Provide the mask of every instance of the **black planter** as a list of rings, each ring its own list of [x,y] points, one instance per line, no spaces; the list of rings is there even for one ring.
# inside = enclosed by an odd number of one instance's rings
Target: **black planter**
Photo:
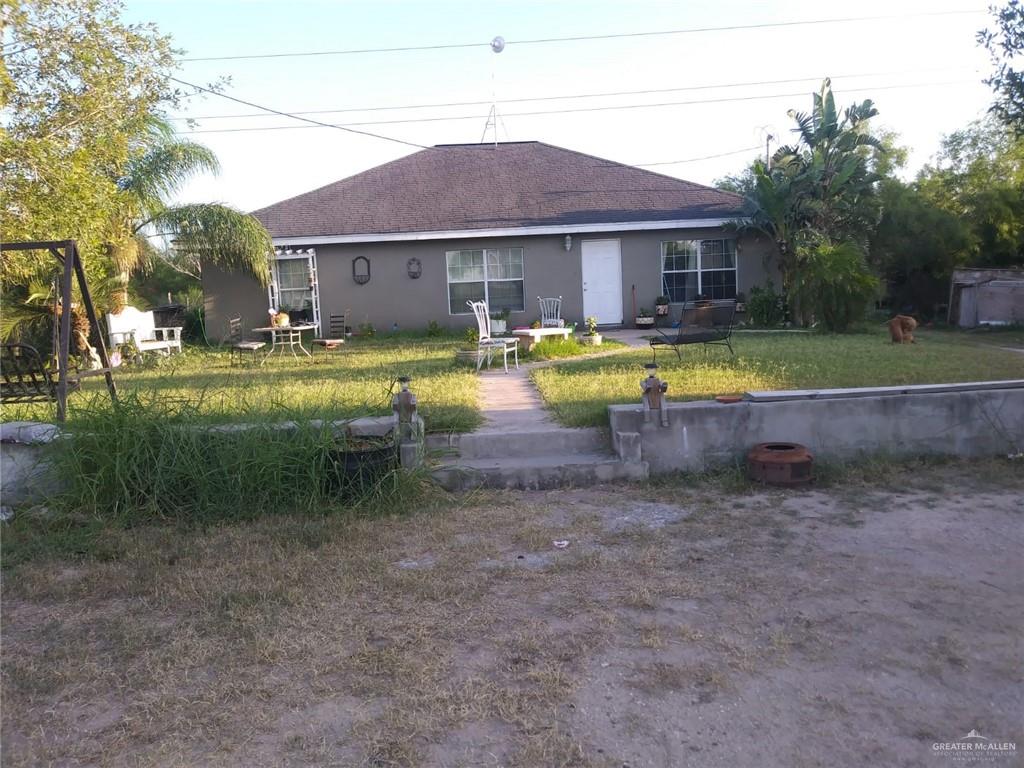
[[[328,491],[337,494],[358,493],[370,488],[384,476],[398,466],[397,449],[389,437],[387,444],[381,443],[378,447],[346,446],[330,450],[327,455],[325,480]]]

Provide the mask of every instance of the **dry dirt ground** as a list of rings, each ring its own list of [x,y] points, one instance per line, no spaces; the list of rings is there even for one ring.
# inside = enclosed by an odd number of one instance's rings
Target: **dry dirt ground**
[[[274,518],[202,532],[152,528],[122,534],[101,561],[33,562],[6,570],[3,577],[3,765],[220,766],[872,766],[959,766],[931,748],[975,729],[992,739],[1017,742],[1019,755],[993,764],[1017,765],[1024,750],[1022,646],[1024,619],[1024,469],[1018,461],[863,469],[808,491],[764,491],[730,477],[566,491],[505,493],[435,499],[411,514],[372,520]]]

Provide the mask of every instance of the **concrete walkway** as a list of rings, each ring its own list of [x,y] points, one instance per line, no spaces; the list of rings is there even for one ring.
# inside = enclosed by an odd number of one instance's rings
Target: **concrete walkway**
[[[484,424],[477,432],[501,432],[558,429],[559,425],[548,415],[538,392],[529,377],[529,367],[523,364],[519,370],[511,369],[507,375],[501,368],[483,369],[480,375],[480,397],[483,408]]]
[[[480,371],[480,395],[484,423],[477,433],[517,432],[564,429],[549,415],[537,390],[529,376],[530,370],[581,360],[613,356],[637,348],[643,348],[649,346],[645,336],[649,336],[651,331],[627,330],[607,331],[604,337],[624,343],[626,347],[619,347],[579,357],[522,363],[519,369],[510,368],[507,375],[499,364],[489,369],[485,368]]]

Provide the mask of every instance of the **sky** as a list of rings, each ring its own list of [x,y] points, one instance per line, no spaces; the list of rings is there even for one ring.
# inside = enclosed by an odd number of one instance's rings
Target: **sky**
[[[812,92],[829,76],[840,107],[871,97],[879,111],[875,126],[895,131],[910,151],[906,177],[934,158],[943,136],[982,116],[993,98],[982,81],[992,66],[974,36],[991,18],[979,0],[820,1],[606,2],[494,2],[351,2],[320,0],[127,0],[124,16],[130,22],[154,22],[183,52],[178,78],[201,86],[230,77],[223,94],[281,111],[346,110],[308,117],[427,146],[482,141],[492,101],[497,103],[499,141],[541,141],[704,184],[742,170],[764,147],[767,134],[786,142],[794,140],[786,110],[810,111]],[[194,179],[178,195],[182,202],[223,202],[250,211],[418,151],[413,146],[300,123],[227,100],[209,95],[188,99],[174,115],[179,132],[214,149],[221,161],[221,174]],[[186,59],[474,43],[464,48],[335,55],[190,61]],[[843,19],[823,23],[541,43],[522,41]],[[486,45],[497,35],[508,41],[501,54]]]

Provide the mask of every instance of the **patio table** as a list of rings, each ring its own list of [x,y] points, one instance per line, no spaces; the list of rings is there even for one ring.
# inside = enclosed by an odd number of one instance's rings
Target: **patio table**
[[[271,334],[271,348],[260,363],[261,366],[278,350],[283,357],[287,348],[297,360],[296,347],[308,357],[312,357],[311,352],[301,345],[301,332],[308,330],[313,330],[317,327],[310,323],[293,325],[260,327],[251,329],[255,332]]]
[[[513,330],[512,334],[523,338],[525,350],[529,351],[535,344],[540,342],[545,336],[560,336],[566,339],[573,333],[573,329],[569,327],[543,327],[541,328],[518,328]]]

